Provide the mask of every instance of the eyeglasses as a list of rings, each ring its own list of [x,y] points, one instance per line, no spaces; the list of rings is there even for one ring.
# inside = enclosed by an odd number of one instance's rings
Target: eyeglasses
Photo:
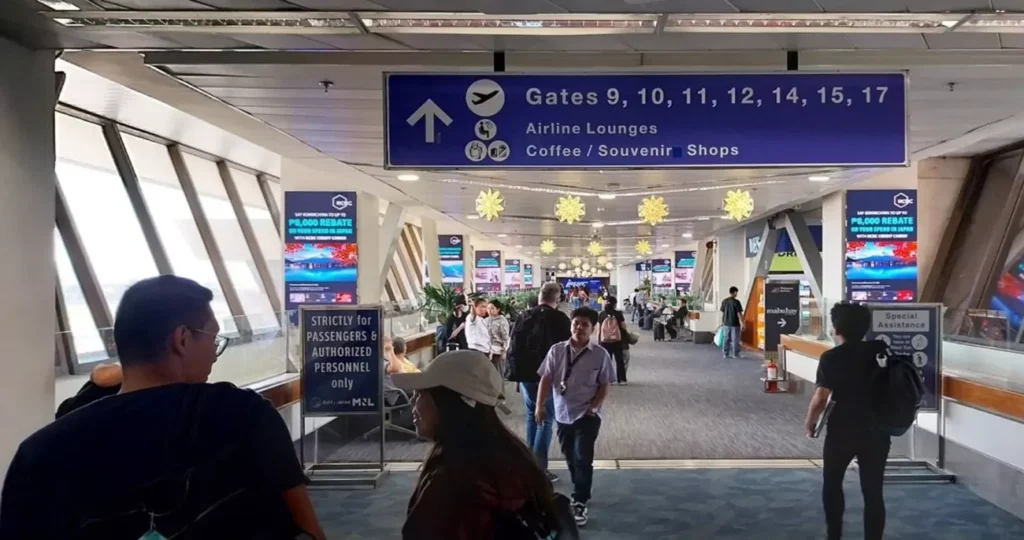
[[[226,349],[229,343],[229,338],[200,329],[194,328],[189,329],[193,331],[214,337],[215,350],[215,354],[217,357],[221,356]]]

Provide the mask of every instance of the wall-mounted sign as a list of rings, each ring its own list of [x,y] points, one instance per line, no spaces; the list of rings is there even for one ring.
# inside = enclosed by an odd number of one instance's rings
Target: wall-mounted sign
[[[670,259],[654,259],[650,260],[652,276],[652,282],[655,287],[671,287],[673,275],[673,261]]]
[[[377,307],[308,306],[301,309],[302,375],[301,379],[303,412],[305,416],[335,416],[349,414],[374,413],[381,410],[383,353],[382,346],[382,309]]]
[[[799,274],[805,272],[786,229],[779,229],[776,251],[771,262],[769,269],[769,274]],[[763,227],[747,228],[746,239],[746,252],[747,258],[756,257],[760,252]],[[807,226],[817,249],[821,253],[822,245],[822,228],[820,224]]]
[[[523,281],[524,285],[528,288],[533,287],[534,283],[533,264],[526,263],[524,266],[524,274]]]
[[[480,250],[475,253],[475,262],[474,282],[476,292],[500,292],[502,284],[501,281],[502,260],[501,251],[490,251]]]
[[[442,283],[459,285],[465,282],[464,237],[461,235],[438,235],[439,250],[439,254],[442,276]]]
[[[505,264],[505,289],[520,289],[522,286],[522,264],[520,259],[506,259]]]
[[[676,251],[674,254],[674,285],[677,293],[683,293],[687,292],[691,289],[693,281],[693,276],[696,264],[696,251]]]
[[[548,169],[799,166],[888,166],[908,164],[906,75],[902,73],[783,73],[621,74],[521,74],[505,73],[465,74],[395,73],[385,76],[385,166],[396,168],[544,168]]]
[[[651,272],[651,261],[643,261],[635,263],[635,270],[638,272]]]
[[[853,190],[846,193],[846,235],[845,266],[847,299],[855,301],[888,302],[912,302],[916,299],[918,271],[917,258],[917,190]]]
[[[357,302],[358,255],[357,234],[357,200],[355,192],[305,192],[285,191],[284,265],[286,310],[292,311],[305,304],[353,304]],[[297,321],[297,313],[291,320]]]
[[[872,312],[871,327],[866,339],[871,340],[876,339],[884,341],[897,353],[911,356],[914,364],[918,369],[924,383],[925,389],[921,411],[937,411],[941,389],[942,336],[941,322],[942,304],[884,304],[869,306]]]

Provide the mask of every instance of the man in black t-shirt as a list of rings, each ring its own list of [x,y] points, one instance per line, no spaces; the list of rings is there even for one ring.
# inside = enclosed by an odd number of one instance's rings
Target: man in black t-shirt
[[[826,410],[829,400],[833,401],[832,410],[828,417],[823,460],[823,496],[829,540],[841,539],[844,509],[843,478],[850,463],[856,457],[858,461],[862,494],[864,498],[864,527],[866,540],[878,540],[882,538],[885,525],[885,508],[883,496],[883,477],[890,447],[890,438],[875,427],[873,420],[870,384],[880,368],[875,356],[886,351],[882,341],[864,341],[871,321],[870,311],[864,304],[835,304],[831,311],[835,347],[821,355],[816,382],[817,388],[809,406],[804,426],[809,436],[813,436],[820,415]]]
[[[738,287],[732,286],[729,290],[729,297],[723,300],[721,307],[722,319],[721,323],[725,333],[722,345],[723,353],[723,357],[728,358],[738,358],[740,355],[740,335],[743,325],[743,308],[741,302],[737,299]]]
[[[272,405],[255,393],[226,383],[206,384],[213,365],[227,344],[210,307],[212,292],[191,280],[167,275],[142,281],[127,289],[118,308],[113,334],[124,374],[120,393],[73,410],[22,442],[7,473],[0,502],[0,540],[71,540],[75,539],[136,540],[141,537],[203,539],[244,538],[249,539],[324,538],[305,487],[307,480],[297,459],[287,427]]]

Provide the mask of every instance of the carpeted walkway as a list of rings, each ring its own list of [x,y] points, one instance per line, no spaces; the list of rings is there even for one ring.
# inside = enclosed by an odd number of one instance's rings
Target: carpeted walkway
[[[825,537],[820,498],[820,469],[731,469],[725,470],[600,470],[595,473],[594,497],[590,505],[590,522],[581,535],[588,540],[649,539],[706,539],[811,540]],[[887,540],[987,540],[1024,538],[1024,523],[1008,513],[982,500],[959,485],[886,485],[888,513]],[[416,473],[393,473],[374,491],[313,491],[315,507],[329,538],[379,540],[400,538],[406,507],[416,479]],[[855,473],[847,476],[846,538],[864,538],[861,522],[862,503]],[[565,493],[567,479],[555,486]]]
[[[764,394],[760,386],[762,373],[759,360],[750,359],[724,359],[714,346],[680,342],[652,342],[650,332],[644,332],[638,345],[633,347],[628,386],[614,386],[603,412],[603,422],[596,450],[596,459],[659,459],[812,458],[821,456],[821,443],[802,436],[802,422],[806,407],[806,398],[787,394]],[[414,461],[422,459],[429,446],[425,443],[409,442],[403,437],[390,435],[385,454],[388,461]],[[329,459],[344,461],[371,461],[377,457],[378,444],[357,440],[330,452]],[[524,433],[524,409],[512,383],[507,383],[507,395],[514,414],[508,418],[509,427],[516,433]],[[556,442],[552,442],[551,459],[561,458]]]

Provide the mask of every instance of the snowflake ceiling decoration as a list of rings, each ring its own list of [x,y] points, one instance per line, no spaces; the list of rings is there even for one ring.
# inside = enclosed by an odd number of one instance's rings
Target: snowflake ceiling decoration
[[[669,214],[669,210],[664,198],[657,196],[652,196],[643,199],[638,206],[638,216],[645,222],[653,226],[664,221]]]
[[[754,206],[754,202],[749,192],[740,190],[729,190],[723,201],[723,209],[730,218],[737,221],[741,221],[747,218],[752,214]]]
[[[608,261],[605,265],[605,268],[610,271],[610,269],[611,271],[614,267],[613,263],[609,262]]]
[[[590,242],[587,249],[589,254],[593,256],[598,256],[603,252],[603,248],[599,241],[595,240]]]
[[[598,257],[597,261],[599,265],[605,265],[606,261],[607,263],[608,261],[607,257],[602,255],[603,256]]]
[[[637,253],[641,255],[650,255],[653,251],[651,244],[648,240],[641,240],[636,243],[635,249]]]
[[[581,265],[582,261],[580,258],[576,257],[576,258],[571,259],[571,265],[574,267],[578,267]]]
[[[540,251],[544,254],[550,254],[554,252],[556,248],[555,244],[551,239],[547,239],[542,241],[540,245]]]
[[[498,190],[489,189],[485,191],[481,191],[476,200],[476,212],[483,218],[489,221],[493,221],[497,219],[499,215],[504,209],[504,199]]]
[[[570,195],[559,198],[555,206],[555,214],[559,221],[569,224],[579,222],[585,216],[586,212],[585,205],[579,196]]]

